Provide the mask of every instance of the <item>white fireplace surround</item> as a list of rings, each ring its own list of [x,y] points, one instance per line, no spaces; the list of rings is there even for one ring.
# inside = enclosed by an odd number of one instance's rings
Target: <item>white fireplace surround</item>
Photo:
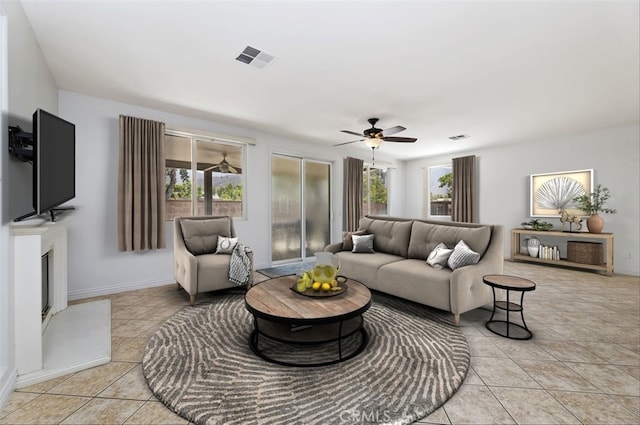
[[[16,388],[19,388],[73,372],[110,362],[110,302],[106,300],[68,306],[67,275],[67,236],[69,217],[64,217],[61,221],[53,222],[37,219],[12,224],[14,256],[13,272],[15,293],[15,357],[17,372]],[[41,311],[42,289],[42,275],[41,258],[48,253],[49,257],[49,311],[43,320]]]

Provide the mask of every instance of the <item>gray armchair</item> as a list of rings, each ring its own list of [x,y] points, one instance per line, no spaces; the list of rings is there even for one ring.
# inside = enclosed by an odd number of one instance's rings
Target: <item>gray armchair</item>
[[[238,286],[229,280],[229,270],[232,254],[215,254],[219,236],[235,238],[236,234],[231,217],[227,216],[196,216],[192,217],[175,217],[174,222],[174,272],[177,284],[189,294],[191,306],[195,303],[196,294]],[[250,274],[248,286],[253,282]]]

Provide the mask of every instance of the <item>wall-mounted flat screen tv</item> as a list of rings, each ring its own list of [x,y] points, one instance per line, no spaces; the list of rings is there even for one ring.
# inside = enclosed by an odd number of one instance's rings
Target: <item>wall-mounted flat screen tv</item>
[[[25,132],[18,126],[9,126],[9,153],[20,161],[32,164],[32,199],[33,211],[14,219],[14,221],[19,221],[32,216],[49,212],[52,220],[55,220],[55,211],[73,209],[72,207],[63,207],[59,206],[75,197],[75,125],[63,119],[41,109],[37,109],[34,113],[32,119],[32,133]]]
[[[33,115],[33,206],[36,214],[42,214],[48,212],[75,197],[75,125],[39,108]]]

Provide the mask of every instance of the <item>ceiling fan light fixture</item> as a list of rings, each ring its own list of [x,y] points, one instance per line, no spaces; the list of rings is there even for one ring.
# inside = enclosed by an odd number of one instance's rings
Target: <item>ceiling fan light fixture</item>
[[[366,140],[364,140],[365,145],[370,148],[375,149],[379,148],[382,143],[382,139],[375,137],[371,138],[367,138]]]

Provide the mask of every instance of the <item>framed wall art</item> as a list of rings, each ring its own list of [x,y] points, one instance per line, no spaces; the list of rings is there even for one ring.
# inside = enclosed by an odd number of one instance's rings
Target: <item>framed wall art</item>
[[[571,171],[539,174],[534,174],[530,175],[530,217],[560,217],[563,210],[571,215],[582,216],[586,217],[588,214],[576,208],[573,198],[592,192],[593,184],[593,169]]]

